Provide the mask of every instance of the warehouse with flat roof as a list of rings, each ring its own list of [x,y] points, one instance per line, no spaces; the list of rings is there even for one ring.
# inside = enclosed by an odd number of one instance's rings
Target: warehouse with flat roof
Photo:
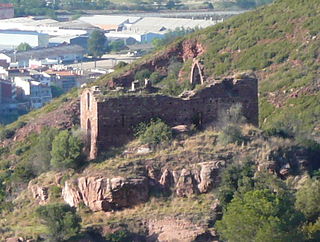
[[[9,30],[0,30],[0,49],[15,49],[18,45],[22,43],[26,43],[30,45],[32,47],[47,47],[49,40],[49,35],[47,34],[40,33],[33,31],[29,31]]]

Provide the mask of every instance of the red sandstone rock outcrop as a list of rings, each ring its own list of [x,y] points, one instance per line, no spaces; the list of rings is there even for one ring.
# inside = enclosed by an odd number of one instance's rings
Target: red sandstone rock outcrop
[[[175,192],[177,196],[186,197],[193,194],[206,193],[216,186],[220,180],[218,173],[220,168],[224,166],[224,161],[212,161],[195,164],[189,168],[185,168],[181,170],[171,170],[165,167],[162,172],[149,166],[146,172],[147,176],[136,178],[129,178],[117,177],[113,178],[97,177],[81,177],[74,181],[67,181],[62,191],[62,196],[65,202],[72,206],[77,206],[82,202],[93,211],[109,211],[115,209],[133,206],[147,201],[149,197],[149,190],[156,185],[165,190],[171,190]]]
[[[201,235],[206,233],[205,229],[194,224],[187,220],[171,218],[160,219],[148,221],[148,227],[149,235],[147,238],[147,242],[164,241],[178,241],[185,242],[198,241],[195,239]],[[206,237],[211,237],[211,240],[200,240],[203,241],[213,241],[214,236],[210,235]]]
[[[176,185],[176,194],[181,197],[184,197],[192,194],[196,194],[200,192],[198,191],[197,186],[197,182],[194,175],[190,170],[184,169],[181,172],[179,179]]]
[[[71,206],[78,206],[80,202],[84,201],[84,204],[94,211],[109,211],[114,209],[132,206],[147,201],[148,197],[149,189],[147,178],[143,177],[126,179],[121,177],[112,178],[96,177],[81,177],[73,184],[70,182],[66,182],[62,192],[64,200]]]
[[[214,186],[218,184],[220,180],[219,173],[219,169],[225,165],[225,161],[210,161],[196,164],[188,169],[182,169],[181,172],[177,171],[171,171],[167,169],[164,170],[159,181],[160,184],[166,187],[172,187],[175,191],[178,196],[185,197],[194,194],[205,193],[211,190]]]
[[[31,192],[32,196],[38,203],[42,205],[46,203],[49,197],[48,194],[48,187],[44,187],[37,184],[32,184],[32,181],[31,181],[28,186],[28,190]]]

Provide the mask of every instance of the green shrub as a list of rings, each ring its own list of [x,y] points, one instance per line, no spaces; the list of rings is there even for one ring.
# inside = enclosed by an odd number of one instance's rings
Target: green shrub
[[[242,109],[242,105],[239,103],[235,103],[237,104],[234,104],[228,109],[221,110],[218,115],[218,126],[222,128],[227,126],[230,125],[240,125],[245,123],[246,119],[243,115]]]
[[[47,226],[48,232],[49,240],[54,241],[63,241],[67,240],[71,237],[77,235],[79,232],[81,227],[80,223],[82,219],[76,214],[76,210],[68,205],[64,204],[52,204],[43,206],[37,208],[36,213],[39,218],[40,218],[42,223]]]
[[[129,64],[123,61],[119,61],[115,66],[114,69],[117,70],[122,68],[128,65]]]
[[[224,145],[226,145],[232,143],[239,144],[244,141],[245,141],[245,138],[243,136],[241,131],[241,127],[236,125],[231,125],[231,124],[224,127],[219,134],[218,139],[218,143]]]
[[[231,242],[242,241],[302,241],[302,236],[298,228],[299,225],[302,220],[301,214],[294,210],[293,199],[289,196],[281,196],[272,192],[266,188],[261,190],[255,190],[245,193],[243,197],[236,197],[229,203],[221,221],[217,221],[216,228],[223,239]]]
[[[57,199],[61,197],[61,193],[62,191],[61,187],[53,185],[54,186],[50,186],[49,191],[50,196],[54,199]]]
[[[173,96],[177,96],[181,94],[184,90],[184,86],[179,83],[178,82],[176,79],[167,78],[163,80],[164,87],[162,89],[162,93],[166,95]]]
[[[159,119],[155,119],[150,121],[150,123],[146,124],[144,123],[140,124],[136,130],[136,136],[138,136],[141,143],[155,146],[157,145],[169,143],[172,139],[172,132],[170,127],[161,120]]]
[[[83,144],[81,140],[77,137],[74,136],[70,131],[66,130],[62,131],[59,132],[59,133],[54,139],[52,143],[52,149],[50,153],[52,158],[51,159],[51,166],[56,169],[77,168],[80,166],[80,163],[82,159],[82,152]]]
[[[134,78],[136,80],[140,80],[138,81],[144,82],[145,79],[150,77],[151,73],[148,69],[143,69],[141,70],[136,72]]]
[[[309,221],[315,222],[320,216],[320,180],[313,180],[309,179],[302,187],[300,187],[296,194],[296,201],[295,205],[297,209],[303,213]]]
[[[33,172],[33,168],[29,163],[25,162],[20,162],[15,168],[13,173],[11,176],[11,180],[14,182],[27,182],[31,180],[31,179],[35,177],[35,173]]]
[[[243,192],[248,191],[253,189],[254,185],[254,179],[253,181],[254,173],[254,167],[252,162],[247,162],[242,165],[233,164],[228,167],[223,171],[221,185],[220,183],[219,189],[218,198],[224,208],[234,197],[237,192]]]
[[[6,129],[2,129],[0,132],[0,140],[8,139],[12,138],[15,134],[15,131],[11,129],[5,128]]]
[[[118,230],[118,231],[106,235],[105,238],[108,242],[123,242],[130,241],[130,232],[126,230]]]
[[[149,80],[150,80],[152,84],[156,84],[160,82],[162,79],[162,77],[159,72],[154,72],[150,75]]]

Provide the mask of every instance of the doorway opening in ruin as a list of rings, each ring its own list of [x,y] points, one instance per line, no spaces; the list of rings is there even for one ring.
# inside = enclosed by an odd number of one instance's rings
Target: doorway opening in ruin
[[[199,84],[203,84],[203,78],[200,67],[198,63],[199,62],[195,62],[192,67],[191,73],[191,77],[190,82],[193,88],[197,85]]]
[[[87,138],[87,148],[89,154],[91,151],[91,123],[89,119],[87,121],[87,128],[86,132]]]
[[[197,129],[201,129],[203,124],[203,113],[201,112],[199,112],[195,114],[192,119],[192,124],[196,126]]]

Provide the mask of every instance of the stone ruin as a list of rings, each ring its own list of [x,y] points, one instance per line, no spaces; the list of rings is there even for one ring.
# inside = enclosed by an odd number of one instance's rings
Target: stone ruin
[[[133,139],[134,133],[134,129],[140,122],[147,122],[154,118],[159,118],[171,126],[184,125],[194,125],[201,127],[208,125],[213,125],[217,122],[219,111],[228,109],[233,104],[238,103],[242,104],[244,117],[245,116],[248,122],[254,125],[258,125],[258,85],[256,77],[245,76],[238,78],[227,78],[209,83],[205,83],[202,73],[201,65],[195,60],[191,70],[190,81],[192,85],[203,84],[203,88],[186,96],[174,97],[158,94],[121,95],[117,97],[107,96],[103,96],[97,87],[88,88],[83,91],[81,97],[80,109],[81,127],[87,133],[87,150],[90,159],[94,159],[102,152],[114,147],[121,146]]]

